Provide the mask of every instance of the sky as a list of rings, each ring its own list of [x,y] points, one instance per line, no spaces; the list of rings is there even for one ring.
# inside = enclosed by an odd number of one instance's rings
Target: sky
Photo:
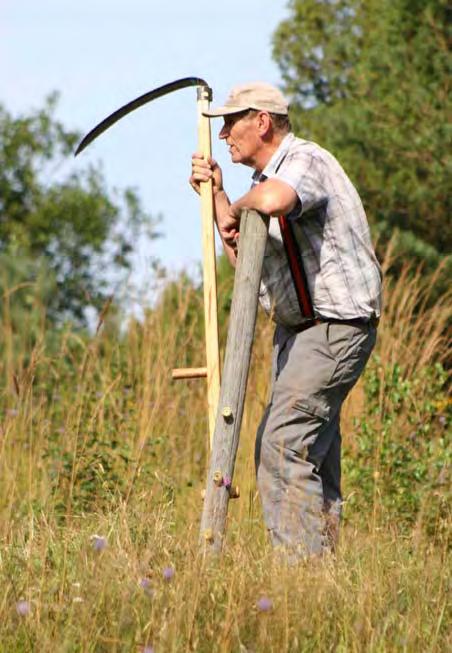
[[[61,93],[56,115],[66,126],[85,134],[108,114],[139,95],[165,83],[187,76],[197,76],[207,80],[214,92],[213,104],[222,103],[231,87],[242,82],[261,79],[279,86],[282,77],[271,55],[272,32],[288,14],[287,0],[228,0],[224,3],[201,0],[189,2],[165,0],[0,0],[0,59],[3,65],[0,101],[14,116],[42,107],[45,97],[55,90]],[[197,150],[196,88],[182,90],[146,105],[118,122],[75,159],[70,156],[61,174],[85,168],[89,163],[101,167],[109,188],[135,187],[146,212],[163,217],[159,229],[164,235],[146,247],[137,242],[132,279],[145,284],[149,274],[151,257],[157,257],[171,274],[183,268],[195,273],[201,259],[201,233],[199,200],[188,184],[191,153]],[[212,121],[213,156],[223,168],[226,189],[232,198],[240,197],[249,188],[251,169],[230,164],[226,146],[217,139],[222,120]]]

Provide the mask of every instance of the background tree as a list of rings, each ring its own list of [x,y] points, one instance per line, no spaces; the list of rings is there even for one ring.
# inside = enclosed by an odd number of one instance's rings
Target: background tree
[[[317,141],[335,154],[358,186],[374,228],[380,236],[380,243],[384,243],[396,228],[400,229],[399,252],[425,260],[433,266],[451,249],[452,231],[448,226],[450,215],[450,130],[447,119],[450,109],[448,90],[450,75],[447,41],[450,34],[447,19],[447,4],[445,0],[291,0],[289,4],[290,16],[279,25],[274,35],[274,55],[283,75],[285,90],[292,100],[292,118],[296,132],[303,137]]]
[[[86,307],[101,308],[112,291],[112,286],[120,281],[129,270],[133,244],[140,233],[145,231],[150,238],[155,237],[155,222],[143,212],[139,199],[133,190],[127,189],[113,196],[107,189],[101,172],[91,167],[82,172],[72,172],[63,179],[60,170],[65,160],[72,155],[80,134],[66,130],[54,116],[57,95],[49,98],[42,109],[26,116],[14,118],[0,104],[0,257],[2,261],[2,286],[7,288],[19,284],[28,284],[45,278],[46,283],[42,284],[47,313],[51,319],[59,321],[68,318],[80,324],[86,322]]]

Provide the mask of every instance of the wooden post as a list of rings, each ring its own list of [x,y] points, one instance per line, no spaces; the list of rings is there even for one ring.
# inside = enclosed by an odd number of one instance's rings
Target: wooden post
[[[201,522],[200,542],[207,552],[221,552],[226,525],[228,501],[237,491],[232,485],[232,481],[239,438],[257,311],[259,287],[268,228],[269,218],[256,212],[245,209],[241,217],[239,247],[223,373],[223,377],[214,433],[214,437]]]
[[[204,301],[205,335],[207,378],[207,393],[209,424],[210,445],[212,448],[212,444],[220,387],[220,366],[218,328],[216,270],[214,226],[214,209],[212,187],[212,180],[200,184],[203,252],[203,279]],[[208,86],[198,87],[198,148],[205,158],[211,157],[211,140],[210,121],[208,117],[203,116],[203,112],[209,109],[212,92]]]

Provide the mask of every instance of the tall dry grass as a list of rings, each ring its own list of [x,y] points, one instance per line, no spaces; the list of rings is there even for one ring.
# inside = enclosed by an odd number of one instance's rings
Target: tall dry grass
[[[450,517],[442,509],[432,516],[428,505],[435,491],[443,502],[447,492],[445,464],[435,447],[448,447],[445,393],[434,371],[448,354],[446,328],[450,321],[450,304],[445,297],[428,306],[429,289],[419,274],[405,270],[396,281],[387,280],[385,313],[381,323],[378,346],[365,377],[348,399],[344,415],[344,437],[350,473],[345,479],[346,515],[338,556],[287,568],[274,560],[265,535],[254,481],[253,438],[267,396],[272,326],[261,315],[256,338],[235,480],[241,487],[241,500],[232,502],[224,557],[212,565],[198,556],[197,535],[208,452],[205,388],[202,381],[170,383],[171,367],[204,364],[198,293],[184,282],[140,324],[134,322],[122,338],[105,323],[91,339],[67,329],[58,335],[46,332],[43,319],[17,328],[10,315],[14,292],[4,299],[1,340],[0,523],[0,651],[159,651],[233,652],[334,651],[447,651],[452,647],[447,597],[450,589],[449,540]],[[396,481],[394,467],[388,468],[386,446],[413,448],[413,416],[429,426],[428,466],[441,461],[442,482],[421,494],[412,522],[385,502],[385,488]],[[365,458],[362,450],[369,434],[381,439]],[[369,469],[369,488],[360,475],[364,464]]]

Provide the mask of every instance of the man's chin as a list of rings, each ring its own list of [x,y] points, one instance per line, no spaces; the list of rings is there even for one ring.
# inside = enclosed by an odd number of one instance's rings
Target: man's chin
[[[234,152],[235,153],[230,153],[231,158],[231,162],[237,164],[239,163],[243,165],[249,166],[252,164],[248,161],[238,153]]]

